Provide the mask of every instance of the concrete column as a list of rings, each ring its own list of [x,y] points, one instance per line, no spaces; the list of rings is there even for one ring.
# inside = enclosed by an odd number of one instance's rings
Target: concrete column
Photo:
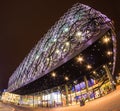
[[[74,84],[75,94],[75,98],[77,96],[75,86]],[[77,103],[77,98],[76,100],[76,105]]]
[[[72,91],[70,91],[70,102],[72,105],[73,100],[72,102],[72,94],[71,96]]]
[[[47,108],[49,106],[48,103],[48,95],[49,93],[47,91]]]
[[[51,89],[51,92],[50,90],[51,93],[50,95],[51,107],[55,106],[53,104],[54,99],[53,101],[53,95],[52,97],[53,93],[53,89]]]
[[[40,104],[38,105],[42,106],[42,93],[41,91],[39,96],[40,96],[39,102],[40,100]]]
[[[63,105],[62,96],[62,91],[60,91],[61,97],[61,105]]]
[[[68,101],[68,86],[69,85],[65,84],[65,88],[66,96],[66,104],[67,106],[69,102]]]
[[[114,80],[112,74],[111,74],[109,69],[107,65],[104,65],[104,68],[106,72],[108,78],[111,83],[113,91],[115,88]]]
[[[86,86],[86,90],[88,98],[88,100],[90,100],[90,96],[88,92],[89,92],[88,87],[89,89],[88,82],[86,75],[84,77],[84,81]]]
[[[34,93],[33,95],[33,108],[34,106]]]
[[[23,103],[23,96],[21,94],[20,99],[20,105],[24,104]]]
[[[39,93],[38,91],[36,95],[37,97],[37,107],[39,106],[38,102],[39,104],[39,98],[38,100],[39,94]]]
[[[29,104],[29,100],[28,95],[26,95],[27,101],[28,106]]]

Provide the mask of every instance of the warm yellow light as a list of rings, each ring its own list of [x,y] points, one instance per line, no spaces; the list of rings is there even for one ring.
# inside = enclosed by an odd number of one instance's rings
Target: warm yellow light
[[[93,74],[96,74],[96,71],[93,71]]]
[[[108,43],[110,40],[110,38],[106,36],[103,38],[103,43]]]
[[[107,55],[109,56],[112,55],[112,51],[107,51]]]
[[[77,84],[77,80],[73,82],[75,83],[73,84]]]
[[[76,36],[80,37],[82,34],[82,32],[78,31],[77,33],[76,31]]]
[[[118,74],[120,77],[120,72]]]
[[[49,61],[49,58],[45,59],[48,61]]]
[[[57,49],[56,48],[56,52],[58,55],[60,51]]]
[[[113,63],[109,62],[109,66],[110,65]]]
[[[68,46],[71,44],[68,42],[65,43],[67,47]]]
[[[103,68],[105,68],[105,65],[103,65]]]
[[[65,79],[67,81],[70,79],[66,76]]]
[[[68,50],[66,49],[62,50],[65,52]]]
[[[80,63],[84,61],[83,57],[82,56],[78,56],[77,58],[77,62],[81,62]]]
[[[87,69],[91,69],[93,67],[91,65],[87,65],[86,67]]]
[[[52,77],[56,77],[56,73],[54,72],[50,75],[52,75]]]

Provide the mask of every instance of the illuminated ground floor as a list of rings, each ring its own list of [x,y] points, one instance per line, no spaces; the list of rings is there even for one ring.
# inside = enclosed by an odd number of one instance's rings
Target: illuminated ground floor
[[[93,72],[94,80],[93,78],[89,78],[86,76],[84,76],[82,81],[79,81],[79,78],[73,82],[72,83],[74,84],[67,83],[63,85],[59,86],[40,92],[33,93],[32,95],[27,95],[21,96],[19,101],[17,102],[22,105],[26,105],[36,107],[54,107],[65,106],[79,104],[83,105],[87,102],[101,97],[108,94],[114,90],[115,90],[115,86],[116,87],[112,76],[110,73],[107,65],[102,65],[104,66],[101,66],[96,70]],[[103,74],[97,74],[97,70],[98,71],[102,73],[103,71]]]
[[[13,111],[13,107],[16,111],[120,111],[120,103],[119,105],[120,97],[120,86],[117,86],[116,90],[110,93],[105,96],[102,97],[98,99],[96,99],[93,101],[87,102],[84,106],[80,107],[80,105],[72,105],[67,107],[63,107],[49,108],[44,108],[38,107],[36,108],[22,107],[19,105],[11,105],[0,103],[0,111]],[[6,106],[6,110],[5,108]]]
[[[109,69],[107,65],[103,65],[98,68],[98,69],[93,72],[94,80],[91,76],[91,78],[89,78],[86,76],[84,76],[82,81],[79,80],[79,78],[73,82],[72,83],[74,84],[67,83],[66,81],[66,84],[49,89],[39,92],[34,93],[29,95],[19,95],[7,93],[7,92],[3,94],[2,99],[5,102],[13,103],[18,105],[36,107],[45,107],[50,108],[64,106],[68,106],[78,104],[83,105],[87,102],[104,96],[108,94],[114,90],[115,90],[116,87],[112,76],[109,71]],[[103,74],[97,74],[97,70],[98,71],[102,73],[103,71]]]

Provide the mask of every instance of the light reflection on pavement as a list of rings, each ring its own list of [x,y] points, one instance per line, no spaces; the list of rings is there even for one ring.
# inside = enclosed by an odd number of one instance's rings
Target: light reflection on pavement
[[[36,110],[33,111],[120,111],[120,85],[116,88],[118,89],[109,94],[105,96],[95,100],[91,101],[85,104],[87,105],[80,107],[80,105],[76,105],[67,107],[56,108],[50,109],[52,110],[48,109],[44,109],[44,110],[39,108]]]
[[[13,107],[0,103],[0,111],[15,111],[15,107],[14,109]]]

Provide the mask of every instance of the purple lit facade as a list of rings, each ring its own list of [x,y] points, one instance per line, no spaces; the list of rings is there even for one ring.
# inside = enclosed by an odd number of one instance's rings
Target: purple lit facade
[[[55,23],[41,39],[25,58],[22,62],[14,72],[11,77],[10,76],[7,92],[12,92],[32,82],[37,80],[37,79],[42,77],[48,74],[52,71],[59,67],[73,58],[83,51],[95,42],[100,38],[109,30],[111,30],[111,34],[113,45],[113,60],[112,75],[114,75],[115,64],[116,60],[116,41],[113,24],[109,18],[100,12],[88,6],[81,4],[77,3],[79,4],[76,4],[63,15],[60,19],[60,20]],[[75,86],[75,90],[80,90],[85,87],[85,83],[83,82]],[[94,81],[91,79],[88,83],[89,86],[92,86]]]

